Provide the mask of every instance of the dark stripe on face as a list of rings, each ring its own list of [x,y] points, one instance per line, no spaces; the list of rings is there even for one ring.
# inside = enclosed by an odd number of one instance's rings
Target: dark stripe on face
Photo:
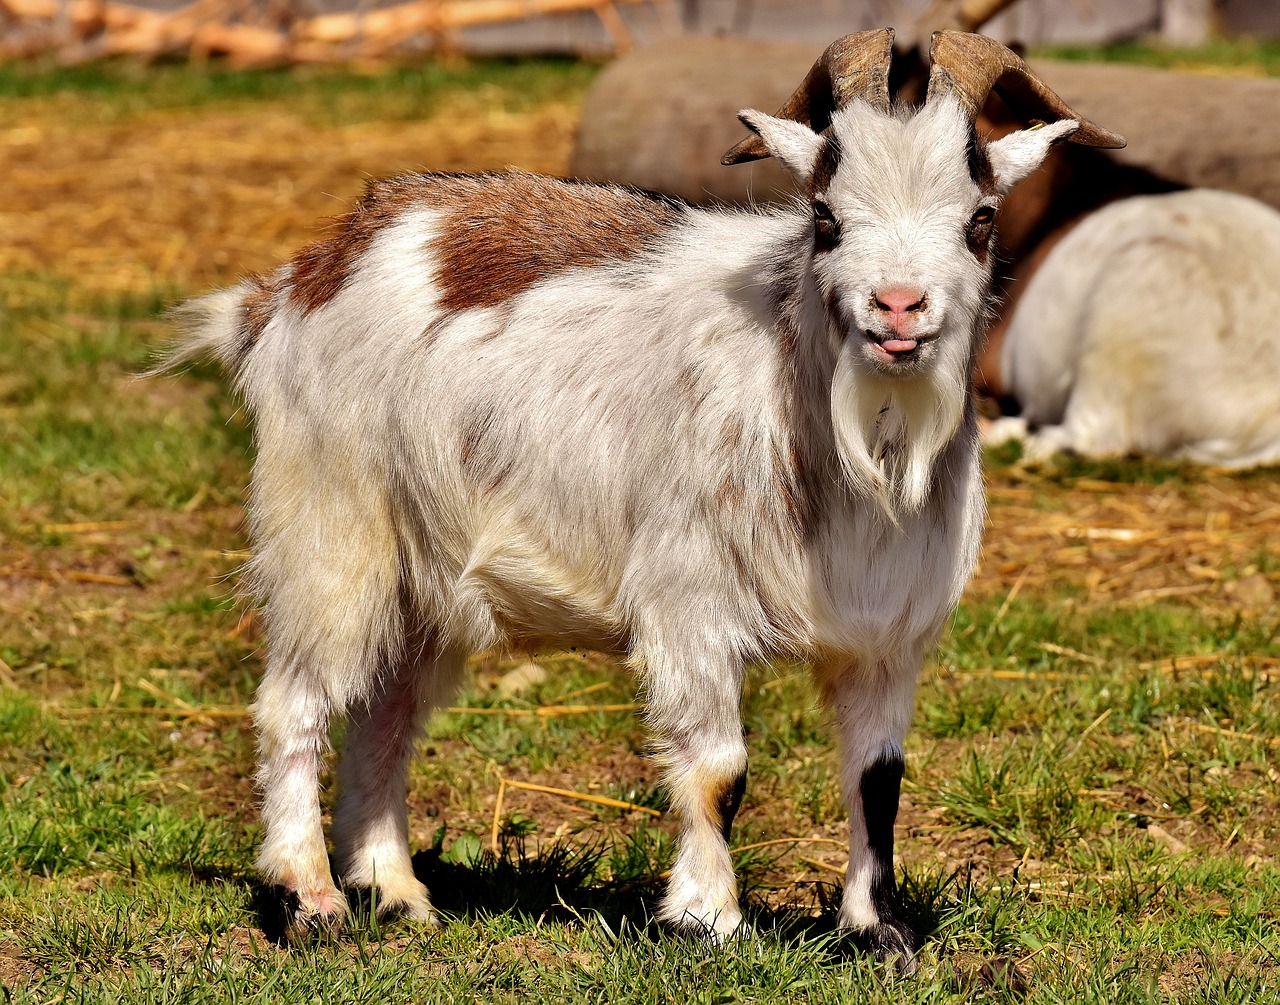
[[[731,782],[725,784],[719,792],[715,800],[715,809],[719,817],[721,832],[726,842],[729,840],[732,822],[740,806],[745,791],[746,781],[746,772],[745,770]]]
[[[829,252],[840,242],[840,225],[833,215],[825,199],[826,193],[839,166],[842,152],[838,140],[828,135],[818,156],[809,185],[809,192],[814,214],[814,252]]]
[[[840,164],[842,152],[838,139],[833,136],[827,136],[817,157],[813,173],[810,180],[809,189],[810,196],[826,192]]]
[[[876,861],[871,892],[873,902],[882,920],[891,916],[896,891],[893,869],[893,830],[899,803],[901,781],[904,770],[904,762],[900,752],[885,752],[875,763],[864,770],[860,783],[860,793],[868,846]]]
[[[841,232],[840,224],[824,200],[818,198],[813,202],[814,230],[814,253],[823,253],[831,251],[839,244]]]
[[[987,141],[971,128],[967,148],[967,157],[969,173],[983,195],[993,195],[997,193],[996,180],[991,162],[987,152]]]

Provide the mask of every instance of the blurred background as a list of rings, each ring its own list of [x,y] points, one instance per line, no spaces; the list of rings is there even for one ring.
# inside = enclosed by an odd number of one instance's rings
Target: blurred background
[[[798,3],[779,0],[409,0],[230,0],[139,0],[128,4],[102,0],[2,0],[5,51],[28,53],[55,47],[66,58],[85,58],[94,54],[132,52],[148,55],[187,48],[196,53],[223,52],[240,63],[382,56],[392,50],[490,54],[539,53],[612,54],[681,34],[826,43],[832,34],[886,25],[903,26],[939,19],[949,7],[998,8],[1009,4],[951,4],[934,0],[812,0]],[[1218,35],[1250,34],[1268,36],[1280,35],[1280,7],[1267,0],[1024,0],[986,20],[985,31],[1002,40],[1034,45],[1152,40],[1179,46],[1201,45]]]

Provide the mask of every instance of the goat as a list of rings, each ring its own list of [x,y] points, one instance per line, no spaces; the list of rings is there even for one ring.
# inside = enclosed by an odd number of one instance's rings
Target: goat
[[[1220,191],[1196,189],[1171,194],[1135,197],[1110,204],[1079,223],[1046,257],[1028,285],[1009,322],[1000,365],[1011,393],[1022,405],[1022,415],[996,420],[988,439],[1026,437],[1026,453],[1035,458],[1063,449],[1091,455],[1142,452],[1234,468],[1280,462],[1280,268],[1280,212],[1251,198]]]
[[[346,909],[326,856],[317,783],[332,715],[348,717],[332,828],[338,876],[350,887],[376,887],[379,906],[433,921],[428,892],[413,874],[406,834],[406,763],[424,716],[452,693],[467,655],[491,647],[589,647],[626,657],[638,676],[679,830],[678,851],[658,918],[724,940],[742,925],[727,837],[747,778],[740,703],[745,665],[781,657],[807,660],[840,732],[850,858],[839,923],[879,956],[911,963],[914,937],[896,909],[892,851],[906,733],[921,661],[972,573],[984,514],[976,415],[967,384],[987,307],[994,220],[1001,197],[1062,140],[1117,146],[1124,141],[1076,115],[1010,51],[984,37],[945,31],[934,37],[931,86],[920,110],[891,109],[886,84],[893,32],[886,28],[833,42],[777,116],[741,111],[751,136],[725,155],[725,164],[773,155],[798,179],[807,196],[783,210],[706,210],[633,190],[519,174],[418,175],[377,182],[335,231],[278,270],[190,304],[190,332],[168,363],[210,354],[225,364],[255,421],[257,450],[250,505],[252,587],[263,600],[270,655],[254,706],[265,831],[257,865],[286,901],[291,935],[337,923]],[[976,109],[994,85],[1050,120],[988,144],[973,128]]]

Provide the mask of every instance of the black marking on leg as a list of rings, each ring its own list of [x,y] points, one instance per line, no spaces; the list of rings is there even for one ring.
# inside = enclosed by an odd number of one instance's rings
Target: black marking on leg
[[[892,917],[896,894],[893,868],[894,824],[897,816],[904,765],[901,753],[894,751],[882,754],[881,758],[865,769],[860,782],[860,792],[868,847],[875,860],[875,870],[872,883],[871,895],[878,915],[883,919]]]
[[[726,842],[729,840],[732,822],[739,808],[745,792],[747,774],[745,769],[732,781],[723,785],[716,796],[714,808],[719,817],[721,832]]]
[[[900,751],[887,751],[864,771],[860,783],[860,793],[868,847],[875,860],[870,896],[880,922],[864,934],[871,950],[880,961],[897,958],[899,968],[913,973],[915,938],[910,926],[898,916],[898,900],[893,865],[894,827],[898,810],[902,777],[905,765]]]

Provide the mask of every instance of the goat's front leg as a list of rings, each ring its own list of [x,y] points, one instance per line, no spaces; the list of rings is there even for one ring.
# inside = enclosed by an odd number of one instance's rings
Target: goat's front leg
[[[734,873],[728,847],[729,830],[745,789],[747,756],[743,740],[740,709],[742,678],[742,665],[726,657],[690,656],[683,658],[664,653],[664,657],[646,659],[646,694],[649,720],[656,734],[657,745],[671,802],[680,819],[677,855],[658,917],[668,924],[698,930],[717,942],[729,938],[742,923]]]
[[[841,738],[842,780],[849,818],[850,836],[848,869],[838,923],[882,960],[896,959],[903,970],[914,970],[915,935],[899,913],[893,861],[894,830],[904,765],[902,742],[911,718],[922,651],[916,648],[887,659],[819,674],[819,684],[833,711]]]

